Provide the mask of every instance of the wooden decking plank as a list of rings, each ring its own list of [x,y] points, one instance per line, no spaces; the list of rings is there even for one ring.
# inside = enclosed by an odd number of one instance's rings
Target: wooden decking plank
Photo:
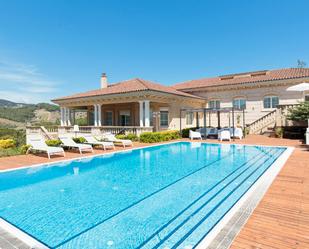
[[[293,248],[297,249],[301,248],[309,248],[309,152],[300,148],[296,143],[296,148],[262,200],[252,214],[246,224],[233,242],[230,248],[238,248],[239,243],[242,245],[246,244],[247,248]]]

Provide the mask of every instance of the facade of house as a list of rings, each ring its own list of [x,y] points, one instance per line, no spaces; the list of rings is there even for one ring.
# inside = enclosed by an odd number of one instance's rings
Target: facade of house
[[[262,118],[275,110],[280,106],[289,106],[297,104],[301,101],[309,100],[309,92],[290,92],[285,90],[289,87],[304,82],[309,82],[309,68],[288,68],[290,69],[267,70],[234,74],[189,81],[170,86],[166,86],[141,79],[134,79],[108,85],[106,74],[101,75],[101,89],[59,98],[52,101],[61,106],[61,126],[70,126],[74,124],[74,112],[79,111],[87,112],[88,125],[96,127],[117,127],[138,128],[141,132],[145,130],[164,130],[168,129],[175,130],[182,128],[195,126],[203,123],[204,113],[187,112],[179,113],[182,108],[194,109],[201,108],[219,109],[232,106],[236,109],[244,109],[245,115],[245,121],[242,115],[235,113],[237,125],[244,124],[249,125]],[[214,112],[206,116],[208,126],[217,126],[218,120],[218,113]],[[220,126],[230,126],[231,118],[229,113],[221,113],[220,118]]]

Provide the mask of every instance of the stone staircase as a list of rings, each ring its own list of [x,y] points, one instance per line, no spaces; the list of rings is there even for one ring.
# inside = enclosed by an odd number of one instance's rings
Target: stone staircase
[[[284,127],[296,125],[294,123],[286,119],[289,112],[289,108],[290,109],[300,104],[286,104],[284,105],[278,105],[276,109],[266,114],[260,118],[248,125],[247,127],[249,130],[249,134],[256,134],[265,135],[271,137],[275,136],[275,128],[278,127]]]
[[[274,129],[275,129],[277,121],[277,118],[280,113],[280,109],[276,109],[272,111],[263,116],[247,126],[249,129],[249,133],[252,134],[261,134],[269,136],[273,136],[275,133]]]

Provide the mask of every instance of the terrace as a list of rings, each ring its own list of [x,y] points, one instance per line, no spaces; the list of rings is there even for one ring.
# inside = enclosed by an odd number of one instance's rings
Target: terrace
[[[293,146],[295,149],[290,157],[267,191],[263,199],[259,202],[249,204],[246,208],[242,209],[238,217],[234,217],[234,221],[226,226],[216,237],[210,247],[211,248],[244,248],[259,248],[263,247],[282,248],[305,248],[309,246],[308,237],[308,232],[309,199],[307,198],[308,192],[309,176],[308,163],[309,157],[308,148],[301,144],[300,141],[295,140],[268,138],[257,135],[249,135],[245,139],[236,141],[239,144],[254,144],[280,146]],[[45,156],[24,155],[7,158],[0,158],[0,170],[22,167],[26,165],[43,163],[50,162]],[[23,245],[20,241],[3,231],[0,232],[0,246],[7,248],[16,248],[12,245]],[[79,154],[72,152],[67,152],[67,158],[80,158]],[[147,144],[135,142],[133,146],[138,147],[147,146]],[[63,158],[54,157],[51,161],[56,161],[63,160]],[[107,153],[101,150],[95,150],[95,154]],[[217,140],[209,139],[207,143],[217,143]],[[117,146],[117,150],[123,150],[123,149]],[[241,227],[240,234],[237,233]],[[188,139],[181,139],[186,141]]]

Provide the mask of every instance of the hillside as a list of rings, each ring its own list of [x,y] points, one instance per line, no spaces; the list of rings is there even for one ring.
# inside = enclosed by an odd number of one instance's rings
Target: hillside
[[[39,123],[55,123],[59,121],[60,115],[58,106],[47,103],[32,104],[28,104],[16,103],[8,100],[0,99],[0,126],[5,127],[24,127],[28,124]]]
[[[25,105],[27,104],[16,103],[8,100],[0,99],[0,107],[20,107]]]

